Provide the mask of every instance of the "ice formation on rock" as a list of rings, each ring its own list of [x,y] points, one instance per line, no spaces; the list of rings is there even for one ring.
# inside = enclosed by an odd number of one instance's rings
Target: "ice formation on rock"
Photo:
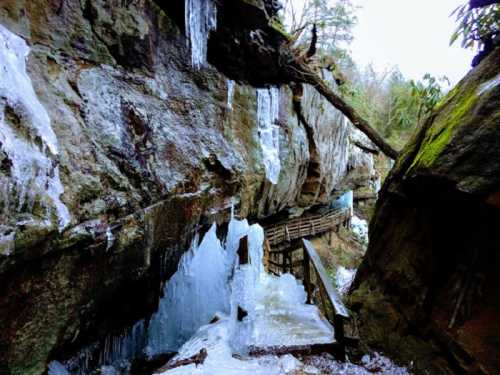
[[[113,246],[115,239],[110,227],[108,226],[106,230],[106,251],[108,251]]]
[[[332,159],[331,163],[333,166],[334,171],[332,178],[331,186],[335,186],[339,184],[347,172],[349,160],[349,135],[351,128],[351,122],[341,113],[339,112],[335,115],[337,119],[336,124],[336,130],[331,140],[332,144]]]
[[[259,129],[259,135],[261,147],[263,154],[263,161],[265,168],[267,179],[273,184],[277,184],[281,168],[279,153],[279,126],[275,125],[279,118],[280,94],[279,88],[273,88],[267,89],[257,89],[257,114]]]
[[[191,50],[191,63],[194,68],[199,69],[205,65],[206,65],[207,59],[208,40],[210,32],[216,29],[217,23],[217,8],[214,0],[185,0],[185,15],[186,35],[188,39]]]
[[[336,285],[338,290],[341,295],[345,295],[348,291],[354,279],[356,273],[356,269],[348,269],[342,266],[339,266],[336,271]]]
[[[10,179],[0,177],[0,182],[4,186],[2,195],[6,197],[15,193],[17,197],[17,207],[12,208],[13,202],[3,201],[4,210],[31,211],[37,199],[41,201],[41,205],[47,209],[46,217],[50,220],[52,209],[55,208],[58,220],[59,229],[66,227],[70,221],[70,214],[66,206],[61,202],[60,197],[64,190],[59,177],[59,170],[53,159],[58,154],[57,139],[52,127],[48,114],[38,99],[26,70],[26,59],[29,53],[29,49],[25,41],[0,25],[0,147],[10,161]]]
[[[11,255],[15,248],[15,232],[9,232],[11,233],[5,234],[0,233],[0,255],[4,255],[7,256]]]
[[[232,110],[233,106],[233,102],[235,89],[235,82],[232,80],[227,80],[227,108],[230,110]]]
[[[351,214],[352,216],[353,206],[353,202],[354,195],[352,190],[350,190],[345,193],[334,201],[331,205],[332,209],[343,210],[349,209],[351,210]]]
[[[369,242],[368,241],[368,224],[366,220],[360,218],[355,215],[354,215],[351,220],[351,229],[357,237],[363,241],[365,243]]]
[[[70,375],[70,374],[67,370],[60,362],[56,361],[52,361],[49,365],[48,370],[48,375]]]
[[[121,361],[121,362],[130,361],[143,352],[145,341],[146,324],[144,320],[140,320],[121,335],[111,335],[105,338],[104,348],[100,354],[99,362],[100,366],[116,364]]]
[[[196,332],[198,328],[207,323],[218,313],[230,314],[230,297],[229,280],[232,269],[233,269],[240,237],[244,235],[243,228],[249,225],[245,221],[239,222],[233,220],[229,227],[227,240],[225,249],[217,237],[215,223],[208,231],[199,245],[196,237],[189,251],[182,257],[178,270],[168,282],[165,288],[165,297],[161,298],[159,310],[153,317],[149,326],[148,353],[151,355],[167,351],[175,351]]]
[[[378,174],[374,181],[373,179],[370,184],[370,185],[374,193],[377,194],[380,192],[381,188],[381,178]]]
[[[478,91],[478,95],[482,95],[492,90],[497,86],[500,85],[500,74],[497,74],[494,78],[484,83],[480,86]]]
[[[375,174],[375,170],[373,156],[371,153],[368,153],[363,150],[355,145],[354,142],[360,143],[365,145],[371,148],[376,149],[376,148],[366,136],[359,130],[351,126],[351,135],[350,133],[351,146],[349,156],[349,169],[361,168],[365,168],[369,175],[371,176]]]

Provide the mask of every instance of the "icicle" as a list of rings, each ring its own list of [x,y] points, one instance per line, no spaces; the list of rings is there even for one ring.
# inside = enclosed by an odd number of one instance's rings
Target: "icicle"
[[[267,179],[273,184],[277,184],[281,168],[279,154],[279,126],[274,125],[279,119],[279,107],[280,101],[279,88],[273,88],[269,89],[257,89],[257,113],[259,128],[259,134],[261,146],[263,154],[263,161],[265,168]]]
[[[51,158],[58,154],[57,139],[52,129],[49,116],[37,97],[29,77],[26,72],[25,60],[29,53],[29,49],[25,41],[0,25],[0,91],[0,144],[2,149],[8,157],[11,163],[10,174],[13,182],[3,189],[10,193],[14,190],[17,194],[17,211],[31,211],[37,198],[44,195],[48,196],[56,211],[59,229],[64,229],[70,221],[70,214],[66,206],[61,202],[60,197],[64,190],[59,177],[59,170]],[[19,119],[18,129],[10,123],[9,116],[13,116]],[[51,216],[51,207],[47,207],[47,217]],[[4,202],[4,210],[8,212],[8,202]],[[47,204],[42,199],[42,204]]]
[[[199,69],[205,65],[206,65],[208,40],[210,32],[216,29],[217,23],[217,8],[215,2],[212,0],[185,0],[185,15],[186,35],[188,39],[191,50],[191,61],[194,68]]]
[[[233,102],[235,87],[235,82],[232,80],[227,80],[227,108],[230,110],[232,110],[233,106]]]
[[[48,375],[70,375],[66,368],[59,362],[57,361],[52,361],[49,365],[48,371]]]
[[[109,251],[113,245],[115,240],[115,238],[112,232],[110,227],[108,225],[106,232],[106,242],[107,240],[106,247],[106,251]]]

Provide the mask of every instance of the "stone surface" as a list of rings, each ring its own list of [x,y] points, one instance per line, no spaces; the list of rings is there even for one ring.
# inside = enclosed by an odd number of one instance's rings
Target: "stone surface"
[[[291,96],[283,95],[280,112],[280,156],[282,171],[278,184],[272,185],[266,179],[258,137],[256,88],[242,84],[236,84],[232,111],[227,108],[227,77],[211,67],[197,71],[190,68],[190,58],[183,32],[183,2],[76,0],[5,0],[0,3],[0,23],[28,43],[31,50],[27,60],[27,70],[38,98],[48,114],[59,145],[59,154],[52,161],[58,166],[64,191],[60,198],[71,214],[71,223],[60,233],[56,221],[39,210],[22,209],[10,214],[0,213],[0,351],[1,374],[42,374],[49,360],[146,316],[155,310],[161,281],[173,272],[194,231],[215,220],[226,221],[233,202],[240,217],[263,218],[293,206],[306,206],[327,201],[343,189],[335,186],[332,174],[337,162],[327,146],[318,148],[321,180],[330,181],[322,187],[320,199],[300,200],[310,161],[309,140],[291,111]],[[231,60],[227,67],[235,67],[230,50],[224,50],[228,37],[236,37],[250,28],[265,28],[265,45],[279,45],[285,38],[271,21],[260,1],[223,1],[219,33],[209,40],[209,61],[221,69],[225,58]],[[238,70],[224,72],[231,78],[259,85],[277,83],[270,73],[252,75],[253,66],[249,65]],[[256,49],[248,53],[272,72],[277,56]],[[319,122],[316,126],[318,139],[326,146],[332,130]],[[9,180],[9,159],[0,151],[0,176]],[[234,9],[248,24],[236,24],[227,18]],[[23,114],[15,113],[20,120],[19,127],[24,128]],[[11,198],[8,191],[2,198],[2,203]]]
[[[498,47],[482,64],[468,74],[439,105],[403,152],[384,184],[370,228],[370,241],[366,257],[359,270],[355,282],[356,289],[351,297],[351,305],[359,314],[361,322],[361,333],[368,343],[407,363],[414,362],[416,373],[437,373],[458,372],[494,374],[500,372],[500,362],[498,361],[500,326],[492,316],[500,314],[500,301],[498,297],[498,269],[500,262],[498,243],[498,229],[500,214],[497,197],[500,186],[500,89],[498,85],[500,53]]]

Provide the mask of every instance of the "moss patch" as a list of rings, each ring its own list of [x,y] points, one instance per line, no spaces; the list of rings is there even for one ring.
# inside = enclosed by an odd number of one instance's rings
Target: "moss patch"
[[[432,166],[435,161],[452,139],[456,128],[460,125],[464,123],[464,119],[471,113],[478,100],[478,97],[474,86],[474,89],[469,88],[466,92],[462,92],[459,99],[455,105],[449,105],[450,109],[437,117],[434,123],[427,131],[426,135],[418,153],[409,169],[410,171],[418,167],[422,167],[427,168]],[[455,95],[453,92],[451,95]]]

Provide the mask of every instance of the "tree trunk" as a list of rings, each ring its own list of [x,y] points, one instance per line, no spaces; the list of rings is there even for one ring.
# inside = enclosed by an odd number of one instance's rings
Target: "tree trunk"
[[[310,67],[304,64],[298,64],[297,66],[289,68],[297,80],[311,85],[326,99],[336,108],[342,112],[352,123],[357,128],[361,131],[387,156],[392,159],[396,159],[398,156],[398,152],[388,143],[385,140],[364,118],[359,115],[355,109],[332,90],[328,86],[325,81],[318,76]]]

